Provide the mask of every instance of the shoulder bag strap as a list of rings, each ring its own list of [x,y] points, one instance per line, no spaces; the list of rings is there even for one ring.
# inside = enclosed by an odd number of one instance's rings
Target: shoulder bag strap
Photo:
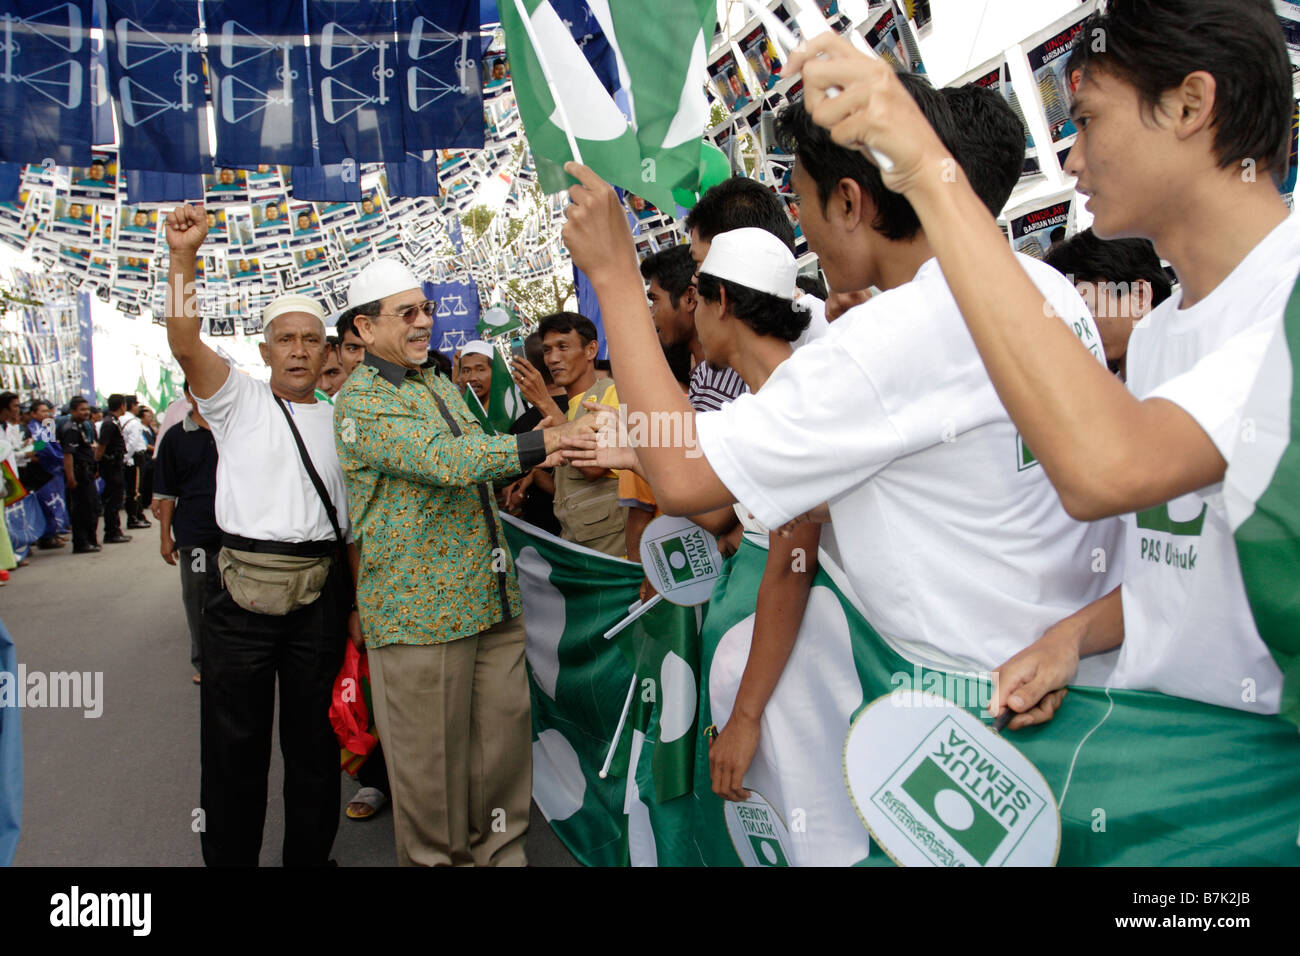
[[[277,395],[276,403],[284,415],[294,439],[303,465],[323,504],[339,545],[344,543],[335,507],[323,482],[316,470],[294,421],[291,413],[283,401]]]

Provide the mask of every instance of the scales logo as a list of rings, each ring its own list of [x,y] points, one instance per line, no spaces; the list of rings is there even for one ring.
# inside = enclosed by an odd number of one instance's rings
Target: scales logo
[[[682,534],[675,534],[651,541],[651,552],[661,571],[661,578],[667,583],[671,582],[670,587],[687,585],[700,578],[717,576],[719,569],[715,565],[704,531],[698,529]]]
[[[895,821],[904,836],[934,864],[946,866],[1001,865],[1023,839],[1049,801],[950,717],[944,717],[874,793],[870,801]]]

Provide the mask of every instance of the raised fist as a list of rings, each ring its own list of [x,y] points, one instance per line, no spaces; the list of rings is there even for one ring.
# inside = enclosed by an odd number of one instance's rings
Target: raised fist
[[[205,212],[201,205],[197,206],[187,204],[174,208],[168,215],[165,222],[166,241],[173,252],[182,251],[194,252],[201,246],[208,231],[208,226]]]

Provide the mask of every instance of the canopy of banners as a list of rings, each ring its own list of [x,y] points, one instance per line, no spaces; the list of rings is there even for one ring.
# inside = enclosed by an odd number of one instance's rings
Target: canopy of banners
[[[303,292],[341,310],[349,277],[377,255],[399,255],[427,280],[439,303],[436,343],[447,352],[468,338],[507,330],[479,323],[488,305],[501,303],[527,320],[533,311],[505,288],[514,280],[572,276],[581,302],[586,291],[560,242],[565,160],[577,156],[623,190],[640,255],[682,240],[681,216],[703,189],[734,171],[764,182],[786,200],[801,253],[807,253],[789,183],[792,159],[772,137],[772,118],[802,87],[783,67],[790,43],[812,24],[844,33],[903,71],[926,73],[917,38],[934,28],[927,0],[767,0],[719,5],[716,0],[663,0],[652,23],[637,0],[412,0],[397,4],[315,0],[274,6],[241,0],[0,0],[0,244],[33,256],[46,272],[133,315],[150,314],[162,322],[163,217],[172,204],[203,199],[211,236],[200,264],[203,312],[211,335],[258,334],[261,306],[281,291]],[[1096,0],[1088,0],[1067,17],[957,80],[996,87],[1027,120],[1024,183],[1056,182],[1076,132],[1067,115],[1071,82],[1063,67]],[[1019,251],[1039,256],[1073,230],[1072,188],[1006,211],[1007,237]],[[462,218],[488,194],[505,216]]]

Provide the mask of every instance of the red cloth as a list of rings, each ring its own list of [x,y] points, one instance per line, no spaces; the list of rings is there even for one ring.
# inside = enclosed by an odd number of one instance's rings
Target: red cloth
[[[343,665],[334,684],[329,715],[330,722],[341,747],[340,766],[354,776],[378,741],[368,705],[369,692],[369,672],[368,659],[358,651],[352,642],[348,641]]]

